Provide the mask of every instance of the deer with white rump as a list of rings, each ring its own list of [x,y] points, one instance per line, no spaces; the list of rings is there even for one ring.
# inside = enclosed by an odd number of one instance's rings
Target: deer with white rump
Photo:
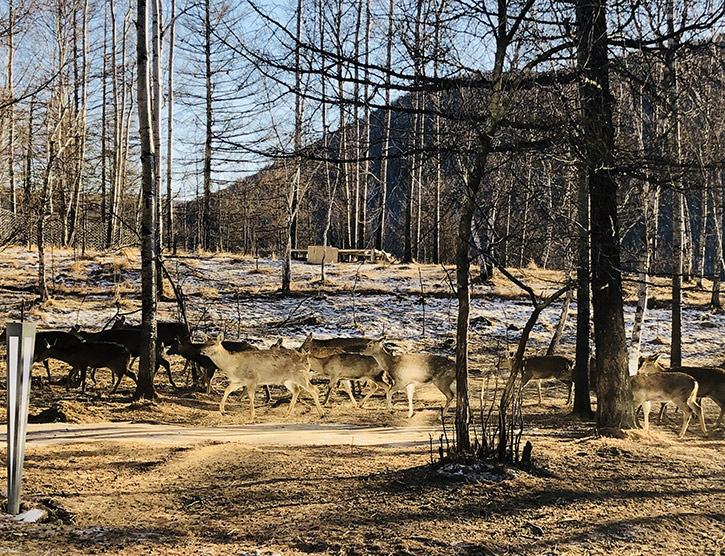
[[[652,371],[652,367],[641,365],[637,375],[630,376],[630,381],[635,407],[642,405],[644,416],[644,429],[649,430],[649,416],[652,402],[672,402],[683,412],[682,425],[678,437],[683,438],[693,414],[698,417],[703,434],[707,435],[702,409],[697,402],[699,383],[691,376],[681,372],[662,372]]]
[[[275,347],[264,350],[253,350],[238,352],[230,352],[222,346],[223,336],[206,341],[200,350],[201,354],[209,357],[218,368],[220,373],[228,378],[229,384],[225,390],[218,410],[223,413],[227,397],[234,391],[245,389],[250,403],[250,418],[255,418],[254,397],[258,385],[284,385],[292,394],[290,405],[287,415],[291,414],[296,403],[300,389],[306,391],[313,398],[319,415],[323,415],[316,389],[310,382],[309,361],[308,354],[280,347]]]
[[[656,354],[643,357],[638,373],[642,374],[655,372],[676,373],[683,373],[692,377],[698,384],[698,389],[697,396],[701,398],[710,397],[720,408],[720,414],[716,422],[715,427],[719,427],[725,414],[725,370],[715,367],[704,367],[686,366],[669,368],[662,365],[659,360],[662,354]],[[659,414],[661,418],[666,404],[663,404]]]
[[[374,357],[380,367],[389,374],[394,384],[387,391],[387,409],[392,410],[392,395],[396,392],[405,388],[407,393],[409,409],[408,418],[413,416],[413,395],[416,384],[433,383],[447,399],[443,411],[444,415],[455,396],[455,361],[443,356],[432,354],[409,354],[394,355],[387,350],[383,344],[384,338],[370,341],[360,354]]]
[[[342,380],[344,388],[354,407],[358,406],[350,387],[350,380],[363,380],[371,385],[371,389],[360,403],[362,408],[372,394],[381,388],[386,391],[390,388],[390,378],[373,357],[354,353],[340,353],[326,357],[309,355],[310,367],[313,372],[329,379],[328,389],[323,405],[327,405],[333,388]]]
[[[572,362],[564,356],[533,356],[524,358],[523,363],[522,388],[532,379],[537,379],[538,403],[542,404],[541,385],[541,381],[545,379],[557,379],[569,386],[569,391],[567,401],[567,405],[571,402],[573,387],[573,369]],[[502,362],[501,367],[512,369],[515,358],[514,352],[510,352],[508,359]]]

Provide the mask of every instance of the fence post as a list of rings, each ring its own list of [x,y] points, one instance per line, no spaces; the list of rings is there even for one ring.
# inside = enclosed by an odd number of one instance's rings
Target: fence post
[[[7,425],[8,513],[14,515],[19,514],[21,485],[30,388],[31,384],[31,369],[33,361],[36,325],[32,323],[8,323],[6,330],[7,354]]]

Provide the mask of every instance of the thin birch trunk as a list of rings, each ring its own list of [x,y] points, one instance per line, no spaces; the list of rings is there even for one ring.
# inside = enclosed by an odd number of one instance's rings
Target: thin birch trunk
[[[170,10],[169,39],[168,73],[167,96],[167,143],[166,186],[165,225],[167,250],[175,252],[176,247],[175,242],[172,184],[173,142],[173,118],[174,96],[173,80],[174,76],[174,56],[176,12],[176,0],[171,0]]]

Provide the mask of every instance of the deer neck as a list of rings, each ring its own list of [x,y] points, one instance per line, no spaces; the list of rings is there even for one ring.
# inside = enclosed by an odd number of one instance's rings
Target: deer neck
[[[390,371],[394,364],[394,356],[388,352],[382,346],[381,349],[376,351],[373,356],[376,361],[381,368],[387,371]]]

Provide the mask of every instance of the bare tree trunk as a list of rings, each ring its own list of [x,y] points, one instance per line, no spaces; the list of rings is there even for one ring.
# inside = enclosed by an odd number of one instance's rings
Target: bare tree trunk
[[[81,57],[82,65],[80,75],[80,85],[78,81],[78,76],[76,68],[76,95],[80,87],[80,101],[76,100],[76,164],[72,197],[68,222],[68,243],[73,243],[77,228],[80,209],[81,189],[85,167],[85,157],[87,137],[87,127],[88,65],[88,0],[84,0],[82,11],[81,36]],[[74,6],[74,21],[76,16]],[[74,61],[74,65],[78,62]]]
[[[38,207],[37,234],[36,238],[38,251],[38,291],[40,300],[45,303],[49,298],[46,277],[45,254],[45,223],[51,212],[50,205],[50,200],[53,194],[52,189],[52,170],[56,155],[56,147],[54,141],[51,139],[48,145],[48,158],[43,178],[43,182]]]
[[[377,249],[384,250],[387,203],[387,185],[388,163],[390,144],[391,125],[392,121],[391,98],[392,47],[393,42],[394,20],[394,0],[390,0],[389,4],[386,55],[385,90],[385,119],[381,157],[380,181],[379,186],[378,225],[375,244]]]
[[[174,60],[176,5],[175,0],[171,0],[171,9],[169,29],[168,81],[167,92],[167,153],[166,176],[166,191],[165,220],[166,242],[167,250],[175,252],[173,204],[172,184],[173,140],[173,117],[174,95],[173,83],[174,71]]]
[[[204,250],[215,250],[216,246],[212,237],[211,196],[211,170],[212,160],[213,118],[212,79],[211,54],[211,37],[212,33],[211,26],[210,0],[204,0],[205,18],[204,26],[205,40],[204,44],[205,66],[206,110],[206,130],[203,177],[204,182],[203,201],[202,230],[203,238],[202,242]]]
[[[575,387],[573,412],[583,418],[590,418],[594,416],[591,406],[589,380],[590,338],[591,322],[591,286],[590,279],[591,264],[590,257],[591,253],[590,238],[590,203],[587,174],[582,166],[576,169],[574,178],[577,186],[577,317],[576,340]]]
[[[562,305],[562,307],[559,319],[554,333],[547,349],[546,355],[549,356],[554,355],[556,349],[563,333],[568,317],[570,304],[573,298],[574,290],[572,289],[568,289]]]
[[[15,177],[15,121],[14,98],[14,74],[13,76],[15,48],[14,41],[15,33],[14,0],[8,0],[7,54],[6,81],[6,97],[9,104],[7,108],[8,112],[8,182],[11,211],[13,215],[17,215],[17,203]]]
[[[101,114],[101,198],[100,203],[101,223],[105,225],[107,216],[107,147],[107,79],[108,57],[108,13],[104,4],[104,23],[103,36],[102,59],[102,73],[101,77],[102,83]]]
[[[701,191],[700,206],[700,225],[698,242],[697,263],[697,287],[702,288],[704,284],[705,263],[707,236],[708,206],[708,197],[707,182],[705,182]]]
[[[329,138],[327,126],[328,113],[327,96],[327,82],[324,76],[321,79],[321,111],[322,133],[322,146],[325,160],[324,171],[327,199],[326,211],[322,236],[323,255],[320,268],[321,278],[321,282],[324,283],[326,279],[325,273],[326,255],[329,239],[329,232],[331,225],[335,194],[337,186],[337,178],[332,181],[331,170],[331,166],[329,162]],[[324,20],[325,4],[324,0],[319,0],[319,39],[320,51],[322,58],[322,65],[325,66],[326,60]]]
[[[301,61],[302,19],[302,0],[298,0],[297,9],[297,20],[295,54],[295,128],[294,132],[295,168],[294,177],[290,185],[287,202],[287,219],[286,242],[283,260],[283,267],[281,291],[288,293],[291,287],[291,253],[296,241],[298,208],[299,204],[299,195],[301,184],[301,171],[302,161],[301,157],[302,143],[303,108],[302,99],[302,72]]]
[[[617,183],[612,174],[614,150],[613,97],[610,93],[607,32],[605,0],[576,0],[577,38],[577,62],[582,77],[579,83],[579,94],[582,111],[582,133],[587,139],[585,146],[585,171],[590,193],[591,209],[592,290],[593,294],[595,341],[599,373],[597,387],[597,418],[600,429],[606,430],[632,428],[635,424],[633,402],[627,369],[627,349],[624,323],[617,216]]]
[[[715,186],[712,190],[713,217],[715,232],[715,251],[713,259],[713,280],[710,304],[712,309],[717,310],[721,310],[722,306],[720,298],[720,293],[721,279],[723,271],[723,210],[722,206],[723,200],[723,190],[721,186]]]
[[[632,329],[628,365],[628,370],[630,375],[636,374],[638,368],[643,324],[646,315],[648,298],[648,282],[652,255],[654,251],[657,233],[657,219],[659,200],[659,187],[652,184],[649,178],[649,170],[646,166],[643,171],[647,177],[643,185],[642,199],[643,219],[643,234],[641,240],[641,248],[638,265],[638,297]],[[643,107],[644,97],[644,92],[642,89],[638,96],[638,126],[637,133],[638,147],[646,158],[646,153],[644,137],[645,115]]]
[[[28,249],[30,249],[32,241],[31,223],[32,217],[32,172],[34,125],[35,98],[31,96],[29,109],[27,141],[26,145],[25,162],[24,190],[23,203],[24,219],[26,234],[25,240]]]
[[[148,26],[148,13],[146,0],[138,0],[137,27],[137,87],[139,126],[139,133],[141,144],[142,185],[143,195],[143,220],[141,228],[142,286],[142,329],[143,339],[141,346],[138,383],[134,398],[152,400],[155,396],[153,381],[155,368],[157,335],[156,314],[157,305],[156,296],[156,234],[157,230],[156,213],[155,155],[154,148],[152,104],[150,97],[151,93],[147,30]]]
[[[679,85],[677,63],[675,55],[675,38],[670,41],[666,56],[669,75],[669,101],[673,111],[674,123],[673,134],[670,138],[670,151],[675,161],[675,169],[673,183],[673,202],[672,261],[672,315],[670,365],[678,368],[682,363],[682,285],[684,270],[684,250],[685,218],[684,197],[680,175],[681,147],[681,135],[679,110],[677,105],[678,101]],[[674,13],[673,0],[667,0],[667,22],[669,34],[674,37]]]

